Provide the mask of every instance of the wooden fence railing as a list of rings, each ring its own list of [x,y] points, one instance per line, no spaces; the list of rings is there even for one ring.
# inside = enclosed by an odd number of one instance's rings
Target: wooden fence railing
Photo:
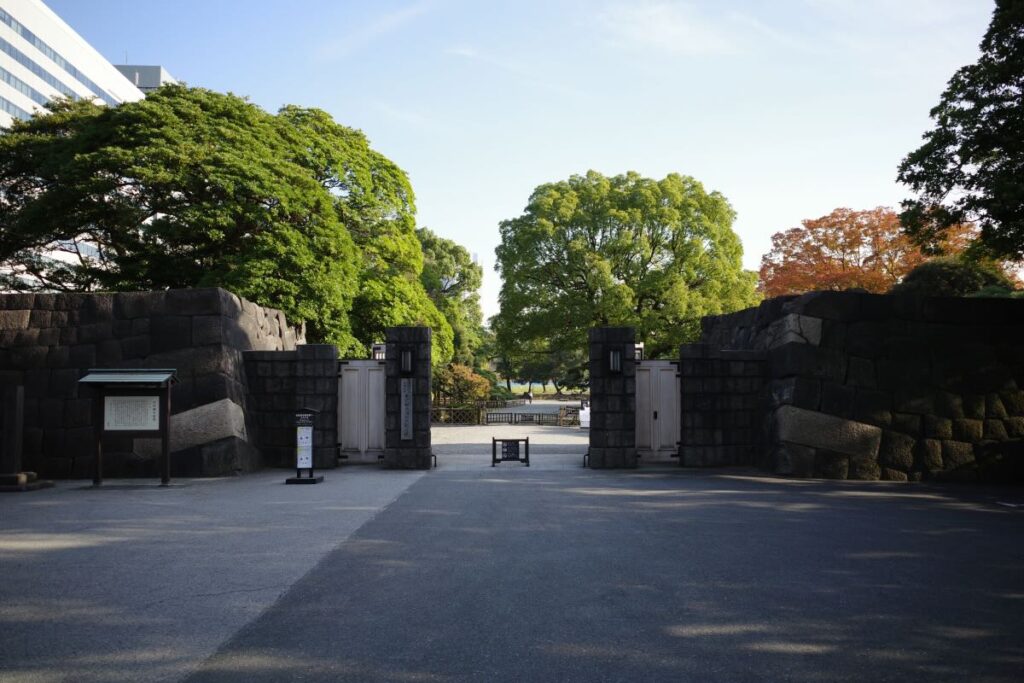
[[[484,423],[486,411],[482,409],[474,407],[452,407],[434,406],[431,410],[431,424],[438,424],[467,425],[479,425]]]
[[[509,425],[530,424],[541,426],[579,426],[579,408],[574,406],[560,406],[558,413],[541,413],[506,411],[494,411],[472,406],[462,407],[433,406],[431,412],[431,424],[466,425],[490,425],[505,424]]]
[[[497,400],[477,401],[472,404],[472,407],[487,409],[500,409],[510,407],[526,405],[527,399],[503,399]],[[438,396],[433,399],[433,403],[436,407],[453,408],[450,397],[444,396]],[[465,408],[465,405],[459,405],[458,408]]]

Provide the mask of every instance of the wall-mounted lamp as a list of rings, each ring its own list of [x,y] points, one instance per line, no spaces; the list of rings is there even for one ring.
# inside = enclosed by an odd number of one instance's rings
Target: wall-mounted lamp
[[[612,349],[609,353],[609,371],[612,373],[622,373],[622,351],[619,349]]]
[[[634,344],[635,354],[635,360],[640,361],[644,360],[644,342],[639,342]]]
[[[412,375],[414,367],[413,358],[413,349],[405,347],[400,350],[400,371],[402,375]]]

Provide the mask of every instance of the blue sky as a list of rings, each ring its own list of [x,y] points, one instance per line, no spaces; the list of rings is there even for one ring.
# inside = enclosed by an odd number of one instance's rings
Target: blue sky
[[[45,0],[47,4],[113,63],[160,64],[188,84],[241,94],[270,111],[289,103],[324,108],[340,122],[364,130],[373,145],[409,172],[417,197],[419,223],[466,246],[485,266],[483,305],[488,316],[497,312],[498,277],[493,268],[499,221],[519,215],[535,186],[594,169],[611,176],[631,169],[657,179],[673,171],[693,176],[729,199],[739,215],[734,226],[744,244],[746,268],[756,269],[773,233],[842,207],[896,206],[905,193],[893,180],[900,158],[917,146],[946,82],[958,67],[973,61],[993,8],[992,0],[766,0],[762,1],[590,0],[484,2],[469,0],[420,0],[389,2],[314,0]]]

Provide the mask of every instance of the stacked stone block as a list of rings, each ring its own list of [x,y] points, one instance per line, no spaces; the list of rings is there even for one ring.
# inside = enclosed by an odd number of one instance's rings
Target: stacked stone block
[[[431,435],[431,385],[432,377],[431,358],[432,340],[431,329],[427,327],[394,327],[386,330],[385,401],[385,452],[383,462],[384,467],[390,469],[429,469],[432,464]],[[409,379],[412,391],[412,439],[401,439],[401,385],[403,379]],[[401,371],[401,351],[409,348],[413,354],[413,371],[411,375],[403,375]]]
[[[94,459],[93,398],[77,384],[88,368],[175,368],[179,381],[172,393],[172,432],[187,436],[189,440],[172,440],[172,475],[218,475],[259,466],[244,424],[246,392],[241,352],[250,349],[291,349],[302,333],[290,329],[280,311],[261,308],[218,288],[105,294],[48,293],[0,295],[0,384],[25,387],[24,466],[48,477],[90,477]],[[108,436],[104,444],[106,477],[157,475],[156,441]]]
[[[636,386],[635,330],[631,327],[602,327],[589,330],[589,363],[591,403],[590,443],[588,461],[590,468],[633,468],[637,467],[635,402]],[[621,352],[621,372],[610,371],[609,355],[612,349]]]
[[[249,393],[249,417],[255,431],[264,466],[294,467],[296,462],[296,410],[307,409],[315,411],[313,462],[316,469],[337,468],[338,420],[338,351],[336,346],[323,344],[300,345],[291,351],[251,351],[244,354]]]
[[[1024,301],[992,298],[924,298],[839,292],[780,298],[764,302],[759,308],[704,320],[704,341],[712,345],[766,351],[769,357],[770,397],[768,416],[772,468],[787,475],[907,481],[925,479],[1000,480],[1020,474],[1024,448]]]
[[[725,350],[705,344],[683,344],[680,351],[681,390],[681,465],[702,467],[747,466],[758,464],[763,460],[764,447],[763,428],[767,364],[765,352],[745,350]]]

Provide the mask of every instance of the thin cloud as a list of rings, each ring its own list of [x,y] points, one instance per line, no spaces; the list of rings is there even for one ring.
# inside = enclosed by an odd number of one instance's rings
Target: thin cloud
[[[363,49],[382,37],[398,29],[431,10],[437,3],[433,0],[420,0],[395,10],[379,15],[373,20],[322,46],[318,52],[318,57],[323,61],[334,61],[348,56]]]
[[[575,88],[564,84],[537,78],[535,74],[536,70],[521,62],[495,57],[482,52],[472,46],[461,45],[445,48],[444,53],[451,56],[472,61],[492,67],[511,75],[519,80],[537,88],[560,94],[576,96],[583,96],[587,94]]]
[[[989,6],[963,0],[903,0],[895,4],[884,0],[863,0],[858,3],[846,3],[835,0],[802,0],[816,16],[823,41],[837,53],[858,61],[864,68],[884,79],[912,78],[918,81],[939,76],[944,81],[959,64],[949,64],[949,54],[962,53],[965,45],[975,46],[977,39],[964,43],[964,25],[976,25],[980,36],[988,18]],[[895,37],[927,34],[927,41],[903,40],[896,51],[891,47]]]
[[[426,116],[406,106],[395,106],[386,102],[377,100],[373,102],[374,109],[382,116],[398,123],[416,128],[427,130],[432,130],[436,128],[435,122]]]
[[[444,50],[445,54],[473,59],[479,55],[478,51],[474,48],[467,46],[454,46]]]
[[[991,2],[981,3],[962,0],[901,0],[897,3],[890,0],[860,0],[856,3],[845,0],[803,0],[807,6],[825,16],[838,21],[863,21],[875,26],[890,26],[894,24],[908,28],[921,28],[953,24],[973,16],[980,5],[991,8]]]
[[[650,0],[639,2],[617,0],[606,6],[597,16],[597,21],[612,44],[618,47],[653,50],[665,53],[689,56],[717,56],[749,53],[752,47],[766,42],[802,51],[809,51],[808,44],[786,32],[775,28],[748,13],[733,11],[712,15],[694,4],[678,0]]]
[[[598,15],[597,19],[614,43],[622,46],[651,48],[665,52],[690,55],[715,55],[732,54],[738,51],[738,46],[728,32],[687,3],[658,0],[646,2],[618,2],[610,4]]]
[[[746,27],[752,32],[768,39],[771,43],[781,46],[788,47],[794,50],[804,52],[821,52],[819,48],[812,47],[808,41],[796,37],[789,33],[776,29],[750,14],[739,12],[731,12],[728,16],[730,21],[738,27]]]

